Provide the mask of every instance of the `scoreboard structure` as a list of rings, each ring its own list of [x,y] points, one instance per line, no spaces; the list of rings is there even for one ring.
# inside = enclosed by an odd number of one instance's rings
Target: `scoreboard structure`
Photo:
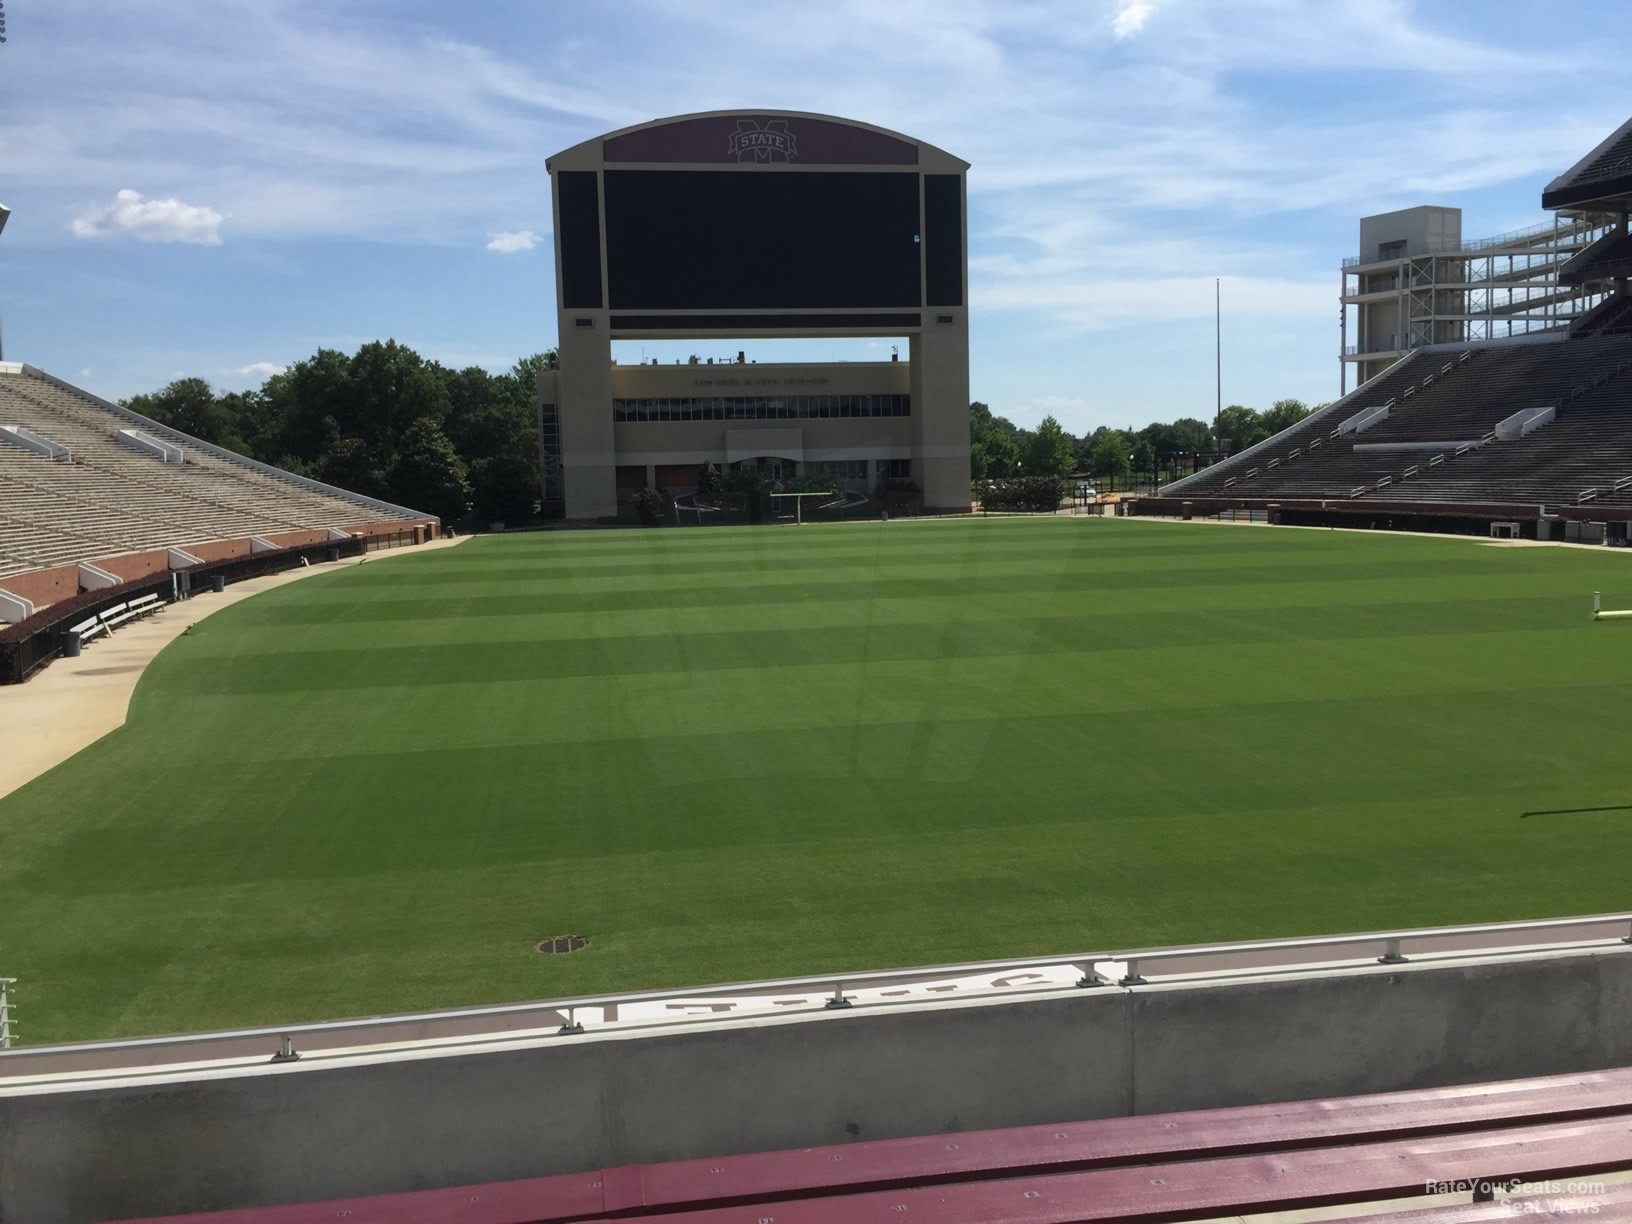
[[[853,120],[799,112],[759,110],[704,113],[657,120],[586,141],[547,159],[552,185],[560,369],[540,378],[539,401],[545,499],[572,520],[615,516],[620,492],[661,470],[677,483],[702,463],[774,462],[783,473],[831,463],[852,474],[913,480],[931,511],[969,510],[966,162],[921,141]],[[706,350],[763,337],[906,337],[907,362],[665,367],[665,372],[613,364],[612,340],[698,340]]]

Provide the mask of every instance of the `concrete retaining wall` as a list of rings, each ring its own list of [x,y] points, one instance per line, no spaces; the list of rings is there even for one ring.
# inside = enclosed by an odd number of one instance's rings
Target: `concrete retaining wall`
[[[1431,1086],[1632,1064],[1632,949],[1608,948],[1484,959],[1052,994],[1019,1001],[942,1003],[504,1043],[456,1051],[311,1057],[299,1062],[64,1085],[0,1086],[0,1221],[73,1221],[454,1185],[631,1163],[972,1129]]]

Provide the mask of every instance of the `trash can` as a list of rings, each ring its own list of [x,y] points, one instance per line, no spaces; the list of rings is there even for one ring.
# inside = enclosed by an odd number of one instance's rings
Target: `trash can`
[[[225,580],[224,575],[218,574],[211,576],[211,590],[215,593],[219,594],[224,592],[225,586]]]
[[[1192,521],[1193,515],[1193,503],[1185,500],[1182,504],[1182,517],[1183,521]]]
[[[80,656],[82,648],[82,639],[78,632],[70,630],[65,635],[62,655],[67,658],[76,658]]]

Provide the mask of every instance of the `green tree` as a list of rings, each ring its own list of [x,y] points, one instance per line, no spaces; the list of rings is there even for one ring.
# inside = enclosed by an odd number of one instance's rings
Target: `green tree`
[[[705,504],[716,504],[724,493],[724,484],[719,468],[711,462],[707,462],[700,469],[696,491],[696,501]]]
[[[366,442],[360,437],[339,438],[321,454],[311,468],[317,478],[334,486],[365,495],[385,498],[391,496],[393,491],[385,471]]]
[[[421,418],[429,418],[440,427],[448,414],[449,398],[442,368],[427,363],[414,350],[390,340],[362,345],[350,361],[349,391],[336,418],[344,432],[363,437],[378,456],[393,455],[408,429]]]
[[[1194,418],[1179,418],[1170,425],[1171,435],[1176,451],[1197,454],[1209,452],[1215,447],[1211,428],[1205,423]]]
[[[1149,438],[1141,435],[1136,437],[1130,449],[1130,462],[1133,473],[1141,478],[1154,471],[1157,453],[1155,446]]]
[[[1310,415],[1312,410],[1299,399],[1283,399],[1275,401],[1269,410],[1261,414],[1261,422],[1267,436],[1271,436],[1298,423]]]
[[[1022,471],[1028,476],[1064,476],[1075,466],[1075,448],[1072,440],[1051,414],[1045,417],[1036,430],[1028,436],[1022,455]]]
[[[346,405],[351,396],[349,356],[334,349],[320,349],[314,355],[269,378],[262,388],[264,454],[291,455],[309,464],[316,464],[343,435],[339,422],[352,416]]]
[[[508,524],[527,521],[536,517],[541,489],[536,457],[531,460],[513,453],[502,453],[474,459],[468,466],[471,503],[483,523],[504,522]]]
[[[1119,431],[1106,429],[1102,432],[1095,443],[1091,456],[1092,469],[1096,476],[1118,479],[1126,476],[1131,468],[1131,457],[1126,437]]]
[[[971,474],[974,479],[1003,479],[1013,476],[1019,471],[1020,453],[1013,436],[1005,431],[992,429],[971,444]]]
[[[463,463],[454,447],[435,420],[422,415],[409,425],[404,434],[400,451],[391,470],[391,486],[395,499],[402,504],[433,513],[443,520],[455,522],[464,518],[469,508],[470,488]]]
[[[1219,434],[1221,439],[1227,440],[1231,453],[1237,453],[1268,437],[1268,432],[1259,413],[1251,408],[1239,405],[1229,405],[1219,415]]]
[[[523,384],[532,385],[530,376],[518,376],[513,372],[493,376],[477,366],[457,372],[442,371],[449,404],[444,430],[466,464],[475,507],[481,520],[512,522],[533,518],[539,487],[537,418],[530,391],[523,395]]]
[[[205,441],[240,451],[245,450],[244,441],[239,435],[237,417],[218,400],[208,382],[199,377],[186,377],[174,381],[156,393],[136,396],[122,402],[124,406],[156,421]]]

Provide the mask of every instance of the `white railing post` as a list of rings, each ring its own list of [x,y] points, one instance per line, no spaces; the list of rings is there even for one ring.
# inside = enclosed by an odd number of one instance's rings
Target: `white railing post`
[[[11,1009],[12,1005],[10,987],[15,983],[15,979],[0,978],[0,1051],[11,1048],[12,1036]]]

